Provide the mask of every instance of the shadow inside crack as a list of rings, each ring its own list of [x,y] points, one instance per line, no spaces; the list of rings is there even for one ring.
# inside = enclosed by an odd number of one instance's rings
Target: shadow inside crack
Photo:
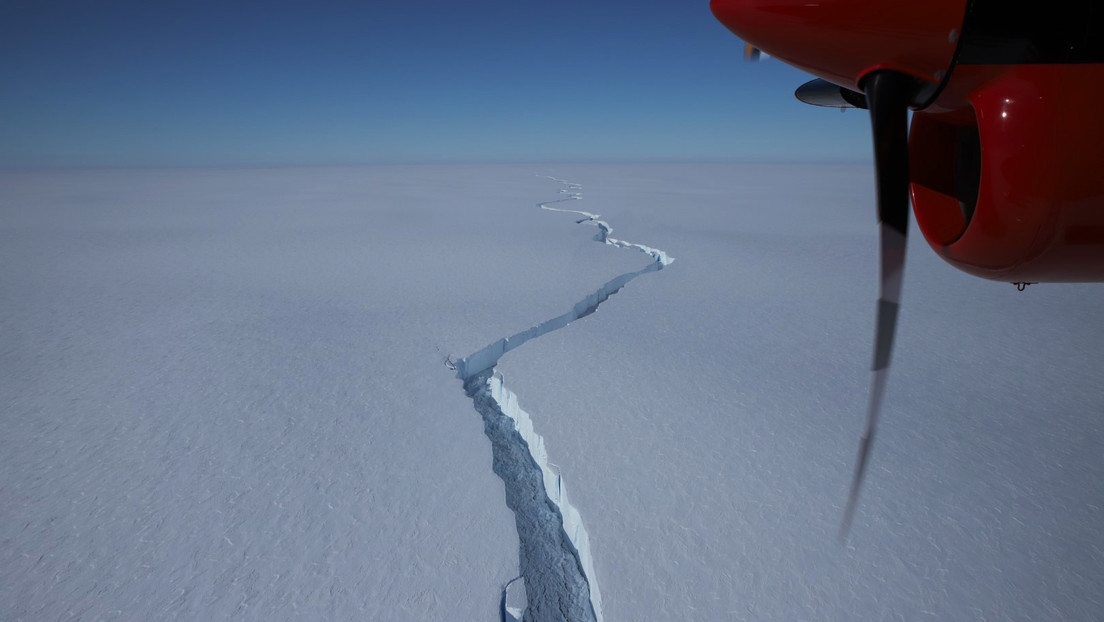
[[[513,511],[520,543],[519,569],[524,581],[527,604],[524,615],[525,620],[553,620],[596,621],[591,599],[590,588],[577,551],[564,530],[562,513],[548,495],[544,483],[544,474],[531,455],[529,446],[518,431],[515,420],[503,412],[489,388],[493,370],[486,370],[465,381],[465,390],[483,419],[485,432],[492,444],[493,470],[504,482],[507,506]]]

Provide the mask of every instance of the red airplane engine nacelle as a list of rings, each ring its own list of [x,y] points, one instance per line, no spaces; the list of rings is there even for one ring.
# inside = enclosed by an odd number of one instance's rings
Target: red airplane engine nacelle
[[[933,105],[914,113],[910,133],[911,198],[919,226],[932,248],[951,264],[971,274],[990,279],[1019,282],[1104,281],[1104,120],[1098,108],[1104,99],[1104,64],[1075,64],[959,65]]]

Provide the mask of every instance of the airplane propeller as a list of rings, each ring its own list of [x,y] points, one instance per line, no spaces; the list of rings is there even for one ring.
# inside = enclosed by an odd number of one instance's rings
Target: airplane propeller
[[[913,79],[903,74],[882,69],[872,73],[863,80],[862,85],[870,115],[874,149],[878,218],[880,225],[880,280],[870,394],[866,420],[850,491],[839,533],[840,540],[846,539],[854,514],[876,431],[886,385],[897,322],[905,260],[909,214],[908,106],[916,86]]]
[[[863,92],[857,92],[818,78],[801,85],[795,92],[795,97],[805,103],[824,107],[868,109],[870,115],[875,161],[877,210],[880,227],[879,269],[880,277],[871,383],[866,419],[847,502],[839,532],[840,541],[846,540],[858,501],[879,419],[886,386],[897,323],[906,253],[909,216],[908,107],[917,94],[917,81],[908,75],[890,70],[877,70],[866,76],[861,84]],[[759,49],[749,43],[745,47],[745,59],[754,62],[760,58]]]
[[[916,94],[917,82],[907,75],[889,70],[878,70],[867,75],[861,83],[863,92],[854,91],[819,78],[805,83],[795,91],[796,98],[805,103],[824,107],[868,109],[870,115],[875,159],[877,209],[880,232],[880,277],[871,383],[867,414],[852,481],[839,532],[840,541],[846,540],[857,505],[881,411],[896,330],[906,252],[909,212],[908,108]],[[758,61],[758,49],[748,43],[745,47],[745,60]]]

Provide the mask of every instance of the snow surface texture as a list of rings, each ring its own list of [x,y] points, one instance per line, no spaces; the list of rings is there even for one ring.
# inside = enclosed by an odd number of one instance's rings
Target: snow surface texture
[[[520,562],[528,607],[524,614],[526,620],[603,620],[601,599],[588,535],[578,511],[570,503],[558,468],[549,462],[543,439],[536,433],[530,415],[519,407],[517,396],[504,387],[502,376],[494,374],[494,367],[505,353],[595,312],[601,304],[638,276],[661,269],[674,261],[664,251],[610,237],[613,228],[598,215],[583,211],[551,207],[558,202],[582,200],[581,185],[549,176],[563,186],[560,190],[567,198],[537,204],[543,210],[572,213],[583,216],[576,224],[593,224],[600,229],[595,241],[617,247],[635,249],[650,255],[653,259],[645,268],[617,276],[573,306],[571,310],[519,333],[499,340],[457,362],[455,366],[467,393],[484,419],[486,432],[494,449],[494,469],[506,485],[507,503],[515,513],[521,545]]]
[[[6,620],[105,619],[495,620],[502,586],[517,573],[517,534],[482,431],[472,424],[471,405],[440,364],[439,348],[455,343],[469,351],[533,317],[547,316],[588,285],[591,241],[574,258],[555,259],[578,238],[578,231],[548,232],[547,214],[530,207],[548,181],[534,180],[531,168],[373,167],[356,169],[0,172],[0,484],[0,616]],[[495,283],[476,282],[471,275],[485,265],[500,265]]]
[[[847,546],[836,538],[865,415],[877,296],[877,227],[870,165],[688,165],[562,166],[546,172],[585,185],[587,200],[620,228],[660,248],[677,249],[679,259],[658,278],[638,279],[592,317],[514,351],[497,366],[539,424],[552,460],[559,464],[593,542],[606,620],[921,620],[1082,620],[1098,618],[1104,598],[1104,355],[1104,286],[1097,284],[1040,284],[1019,293],[1011,284],[977,280],[942,263],[914,228],[908,256],[898,337],[877,441]]]
[[[584,185],[588,208],[653,247],[677,250],[678,260],[653,277],[636,279],[590,317],[525,344],[496,365],[534,419],[590,536],[605,620],[1083,620],[1099,618],[1104,580],[1104,322],[1104,286],[1035,284],[1024,291],[960,274],[937,258],[913,229],[899,329],[879,436],[847,547],[835,540],[865,411],[877,289],[877,232],[870,165],[660,164],[654,165],[439,166],[293,170],[0,172],[0,606],[4,620],[111,619],[134,620],[497,620],[526,608],[519,571],[517,528],[486,437],[442,358],[475,352],[597,291],[610,277],[641,269],[638,252],[616,252],[532,206],[550,187],[535,171]]]

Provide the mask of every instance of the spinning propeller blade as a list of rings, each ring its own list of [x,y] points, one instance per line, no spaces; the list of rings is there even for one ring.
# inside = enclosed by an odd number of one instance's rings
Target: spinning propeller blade
[[[851,487],[839,534],[841,541],[846,539],[855,511],[877,425],[885,389],[896,328],[905,259],[909,212],[908,107],[914,84],[913,79],[899,73],[884,70],[871,73],[862,83],[870,113],[873,138],[876,174],[878,216],[880,224],[880,288],[870,395],[866,421]]]

